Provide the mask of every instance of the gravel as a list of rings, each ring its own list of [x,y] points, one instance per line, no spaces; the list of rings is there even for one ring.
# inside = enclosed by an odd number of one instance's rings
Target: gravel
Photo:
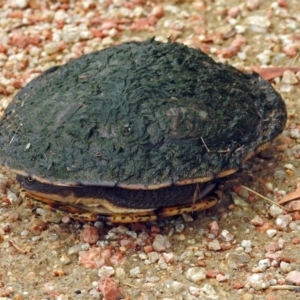
[[[249,187],[276,202],[299,186],[300,130],[299,69],[287,68],[270,80],[286,101],[289,115],[289,120],[285,131],[268,149],[245,164],[242,171],[232,176],[225,182],[224,196],[218,205],[208,211],[171,218],[158,222],[121,226],[102,223],[84,224],[53,212],[40,209],[18,197],[18,187],[11,175],[3,169],[0,175],[1,210],[0,217],[0,299],[31,300],[58,299],[159,299],[163,300],[210,299],[268,300],[295,297],[294,290],[300,285],[299,258],[300,213],[287,211],[262,199],[242,186]],[[157,40],[164,41],[171,39],[202,50],[218,61],[226,62],[244,70],[271,71],[265,67],[286,67],[299,65],[300,34],[298,0],[203,1],[199,0],[183,1],[110,0],[55,1],[9,0],[0,2],[0,113],[2,113],[16,92],[33,78],[50,67],[64,63],[83,54],[131,40],[142,40],[155,36]]]

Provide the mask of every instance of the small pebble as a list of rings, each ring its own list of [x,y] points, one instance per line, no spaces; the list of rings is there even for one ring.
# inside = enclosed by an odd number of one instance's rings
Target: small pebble
[[[295,91],[296,91],[296,87],[294,85],[286,84],[282,83],[279,88],[279,91],[285,93],[291,93]]]
[[[230,194],[232,198],[234,203],[236,206],[245,207],[250,207],[250,204],[247,202],[236,193],[232,192]]]
[[[60,258],[60,262],[64,265],[67,265],[71,263],[72,262],[68,255],[66,254],[62,254]]]
[[[131,277],[137,277],[141,274],[141,270],[139,266],[136,267],[129,270],[129,273]]]
[[[37,218],[33,218],[28,224],[28,228],[31,233],[35,235],[41,235],[43,231],[45,231],[48,227],[47,223],[42,220],[43,219]]]
[[[265,184],[266,188],[269,190],[267,191],[273,192],[274,188],[273,183],[269,182]]]
[[[122,278],[126,276],[127,276],[127,274],[124,269],[123,267],[116,267],[115,270],[115,276],[118,278]]]
[[[157,282],[161,279],[159,277],[155,276],[149,276],[151,277],[147,277],[145,278],[146,282]]]
[[[245,293],[238,299],[241,300],[253,300],[254,299],[254,295],[250,293]]]
[[[198,299],[220,299],[220,296],[213,286],[211,284],[205,283],[203,287],[200,288],[200,297],[199,295]]]
[[[266,233],[269,238],[273,238],[277,233],[277,230],[273,229],[270,229],[266,230]]]
[[[170,248],[172,246],[167,237],[159,234],[157,235],[156,235],[152,245],[154,250],[158,252],[163,252]]]
[[[98,242],[99,236],[98,229],[93,226],[88,225],[84,227],[84,228],[81,232],[81,240],[86,243],[92,244],[96,244],[97,240]]]
[[[197,267],[192,267],[187,270],[185,274],[186,278],[192,282],[198,284],[206,278],[206,270],[205,268]]]
[[[115,271],[113,267],[109,266],[103,266],[99,269],[98,274],[98,275],[101,279],[101,277],[112,277],[110,276],[114,275]]]
[[[264,274],[260,273],[255,273],[257,274],[253,274],[247,277],[247,281],[251,286],[253,288],[256,290],[262,290],[267,289],[270,285],[268,281],[265,277]]]
[[[229,231],[225,229],[223,230],[222,231],[220,235],[220,239],[226,242],[229,242],[233,240],[234,239],[234,235],[229,232]]]
[[[46,53],[46,54],[50,55],[55,53],[58,52],[59,46],[60,45],[56,42],[51,42],[49,43],[44,46],[44,50]]]
[[[257,215],[258,216],[256,216],[251,220],[251,224],[255,226],[262,226],[264,223],[263,219]]]
[[[290,134],[291,138],[298,139],[300,138],[300,132],[298,128],[291,128],[290,130]]]
[[[280,264],[280,270],[285,273],[287,273],[291,271],[292,271],[292,269],[291,264],[283,261],[281,261]]]
[[[198,287],[190,286],[189,289],[190,294],[196,297],[199,297],[200,295],[200,288]]]
[[[208,243],[208,249],[213,251],[217,251],[222,249],[221,248],[219,241],[215,239],[216,240],[212,240],[214,241]]]
[[[175,294],[181,294],[185,289],[186,291],[186,286],[182,283],[178,281],[169,279],[168,278],[165,282],[166,288],[169,290],[173,290],[171,291]]]
[[[297,78],[295,73],[289,70],[285,70],[287,71],[284,71],[282,78],[282,83],[289,84],[297,84],[298,82],[298,78]]]
[[[258,264],[260,266],[265,266],[266,268],[270,267],[271,263],[269,259],[261,259]]]
[[[282,181],[286,179],[286,175],[285,171],[281,170],[276,170],[274,173],[274,179],[277,179]]]
[[[20,235],[23,236],[27,236],[29,234],[28,230],[24,230],[22,231],[21,231]]]
[[[292,216],[290,215],[279,215],[276,219],[275,223],[277,228],[280,230],[285,229],[287,228],[289,224],[292,220]]]
[[[269,208],[269,212],[271,216],[275,218],[281,214],[283,213],[283,209],[278,206],[279,205],[274,205],[274,204]]]
[[[123,298],[119,287],[117,283],[114,279],[105,277],[101,278],[98,284],[98,289],[102,292],[103,296],[104,299],[111,300],[115,300]]]
[[[189,214],[188,213],[184,213],[181,215],[184,221],[186,222],[190,222],[194,221],[193,217]]]
[[[214,221],[210,223],[209,226],[210,233],[216,236],[219,234],[219,226],[217,222],[215,221]]]
[[[280,249],[283,249],[285,242],[286,241],[282,238],[279,238],[278,241],[278,245]]]
[[[245,248],[251,248],[252,247],[252,243],[251,240],[242,240],[241,242],[241,246]]]
[[[285,279],[287,283],[293,284],[299,286],[300,286],[300,272],[295,270],[290,272],[287,275]]]
[[[273,242],[265,246],[266,251],[269,252],[274,252],[272,253],[279,251],[280,249],[280,248],[277,241],[275,242]]]
[[[275,285],[279,282],[274,278],[270,279],[269,282],[270,286]]]
[[[270,56],[271,54],[269,50],[266,50],[256,56],[258,60],[259,60],[262,65],[268,65],[270,62],[271,58]]]
[[[67,29],[62,32],[62,37],[63,41],[65,41],[67,43],[74,43],[78,41],[79,39],[79,32],[75,29],[77,28],[73,27],[68,29]]]
[[[76,254],[83,250],[82,247],[82,245],[80,244],[76,244],[78,245],[74,245],[69,248],[67,254],[68,255]]]
[[[239,254],[231,253],[227,253],[225,256],[225,258],[228,268],[235,270],[247,265],[250,260],[250,256],[244,253]]]
[[[166,263],[172,264],[174,262],[175,258],[174,253],[172,252],[168,252],[170,253],[164,253],[162,254],[164,259]]]
[[[10,5],[11,7],[23,9],[27,7],[29,0],[10,0],[9,3],[10,1]]]
[[[217,273],[216,280],[219,282],[223,282],[228,280],[229,278],[229,276],[228,275],[218,274]]]
[[[13,192],[9,190],[7,190],[7,197],[12,205],[18,205],[20,204],[22,200],[21,197],[19,197]]]
[[[159,253],[155,252],[151,252],[147,254],[148,256],[148,258],[151,263],[155,263],[158,262],[158,261],[160,258],[161,257]]]

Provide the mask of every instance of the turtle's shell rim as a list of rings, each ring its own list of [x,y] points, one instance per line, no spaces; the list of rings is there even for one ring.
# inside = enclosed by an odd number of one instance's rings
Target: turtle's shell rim
[[[145,185],[141,184],[130,184],[114,182],[106,181],[88,182],[90,181],[70,181],[60,180],[62,181],[51,180],[35,175],[24,170],[15,169],[8,166],[6,166],[10,171],[14,173],[25,177],[29,177],[41,183],[50,184],[58,186],[74,187],[79,186],[97,186],[116,187],[133,190],[153,190],[168,187],[174,185],[186,185],[190,184],[203,183],[211,181],[215,179],[222,178],[236,173],[239,169],[226,169],[216,174],[211,174],[205,177],[189,178],[181,180],[175,181],[168,181],[160,183],[154,184]],[[247,161],[258,153],[262,151],[267,148],[270,144],[270,142],[266,142],[258,147],[253,151],[249,152],[244,159],[243,162]]]
[[[104,181],[91,182],[85,181],[70,181],[60,180],[62,181],[51,180],[44,178],[38,176],[27,172],[23,170],[12,169],[7,167],[9,170],[17,175],[20,175],[25,177],[29,177],[33,180],[35,180],[41,183],[59,186],[74,187],[79,186],[77,187],[99,186],[112,187],[116,187],[133,190],[153,190],[173,186],[171,185],[176,185],[180,186],[199,183],[203,183],[211,181],[218,178],[222,178],[230,175],[236,173],[239,169],[228,169],[214,175],[213,174],[206,176],[208,177],[190,178],[181,180],[172,182],[173,181],[161,182],[163,183],[145,185],[141,184],[130,184],[114,182]]]

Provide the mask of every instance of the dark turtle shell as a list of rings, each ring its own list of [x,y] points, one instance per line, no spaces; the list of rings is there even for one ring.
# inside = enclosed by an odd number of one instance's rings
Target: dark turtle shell
[[[173,42],[163,43],[152,40],[126,43],[82,56],[63,65],[51,68],[33,80],[20,91],[6,109],[0,125],[0,157],[2,163],[18,174],[29,175],[41,182],[59,185],[117,186],[130,189],[156,189],[173,185],[182,185],[206,181],[231,174],[241,167],[244,160],[250,157],[278,135],[284,128],[287,117],[285,104],[273,87],[256,73],[246,74],[226,64],[217,63],[201,51]]]

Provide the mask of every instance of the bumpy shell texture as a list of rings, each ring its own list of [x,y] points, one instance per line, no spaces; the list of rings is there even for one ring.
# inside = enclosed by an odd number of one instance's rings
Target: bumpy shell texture
[[[107,185],[121,184],[126,185],[157,185],[161,183],[171,184],[183,179],[212,176],[228,169],[239,169],[246,155],[277,136],[284,128],[287,116],[284,102],[271,85],[256,74],[245,74],[228,65],[215,62],[201,51],[176,43],[161,43],[153,40],[142,42],[130,42],[85,55],[62,66],[51,68],[33,80],[18,93],[8,107],[0,123],[0,158],[2,163],[12,169],[18,170],[56,182],[80,182],[84,184]]]

